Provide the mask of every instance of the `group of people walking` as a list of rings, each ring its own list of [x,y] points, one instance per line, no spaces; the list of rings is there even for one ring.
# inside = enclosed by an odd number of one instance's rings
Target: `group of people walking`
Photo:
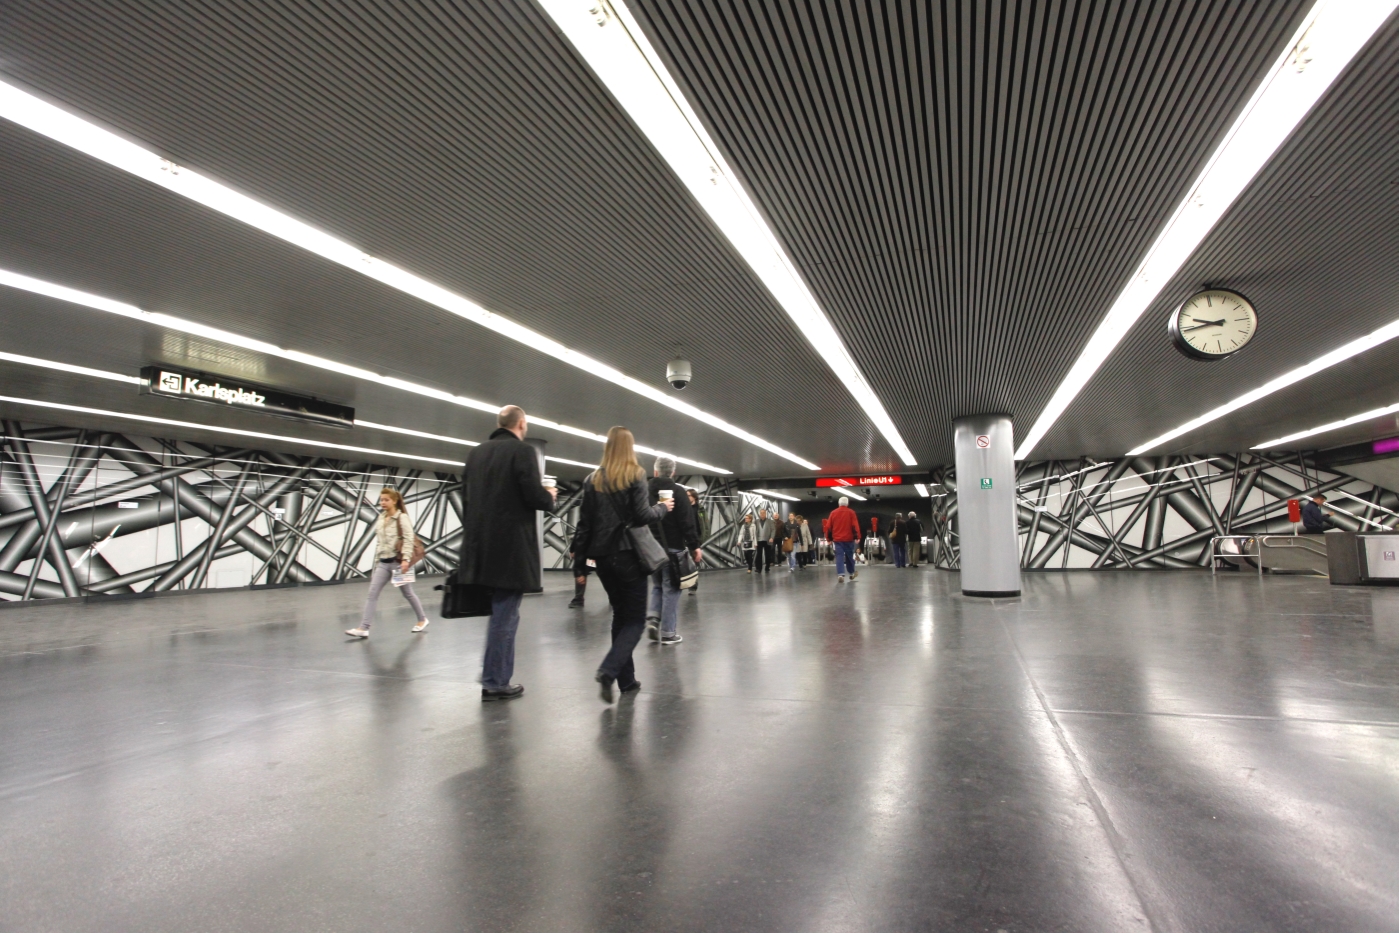
[[[755,519],[752,512],[745,514],[739,530],[739,545],[749,572],[767,573],[778,561],[786,561],[789,571],[805,570],[812,562],[815,554],[815,541],[808,522],[804,517],[794,513],[784,519],[778,514],[769,515],[765,508],[760,508]]]
[[[623,695],[640,689],[632,654],[644,635],[664,647],[682,642],[678,629],[679,594],[695,584],[708,522],[695,491],[675,482],[676,460],[658,455],[649,480],[636,457],[633,435],[619,425],[609,430],[600,466],[585,479],[572,547],[576,592],[573,604],[581,607],[588,574],[597,574],[612,607],[611,643],[594,676],[604,699],[611,702],[614,685]],[[498,413],[497,430],[471,453],[465,465],[461,560],[455,585],[485,590],[491,606],[481,675],[482,701],[508,700],[523,696],[524,686],[513,683],[516,633],[523,594],[542,589],[535,513],[555,509],[558,489],[544,482],[536,450],[524,442],[529,420],[521,407],[509,405]],[[381,514],[374,525],[376,562],[360,624],[345,633],[356,639],[368,638],[381,591],[392,581],[417,614],[416,634],[430,625],[408,573],[423,554],[399,491],[386,486],[379,495]],[[816,542],[806,518],[795,514],[785,518],[762,509],[744,516],[738,539],[750,572],[766,573],[783,556],[790,570],[803,570],[811,563]],[[835,548],[838,583],[856,579],[855,548],[861,537],[858,518],[844,496],[824,525]],[[915,513],[896,517],[890,536],[897,566],[917,566],[922,530]]]

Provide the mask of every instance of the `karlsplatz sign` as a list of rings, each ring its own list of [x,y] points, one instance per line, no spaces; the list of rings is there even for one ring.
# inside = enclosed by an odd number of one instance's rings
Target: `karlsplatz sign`
[[[142,370],[142,393],[262,412],[276,416],[340,427],[354,427],[354,408],[308,396],[304,396],[238,380],[163,366],[150,366]]]

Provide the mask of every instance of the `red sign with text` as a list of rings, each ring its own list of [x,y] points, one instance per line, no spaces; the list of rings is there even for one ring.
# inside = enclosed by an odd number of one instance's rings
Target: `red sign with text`
[[[834,477],[818,477],[815,484],[819,488],[832,488],[862,486],[887,486],[902,485],[903,481],[900,475],[877,475],[875,476]]]

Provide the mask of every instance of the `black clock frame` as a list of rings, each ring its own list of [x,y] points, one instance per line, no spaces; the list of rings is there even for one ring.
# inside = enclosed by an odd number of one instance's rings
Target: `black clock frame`
[[[1168,332],[1176,349],[1186,357],[1197,361],[1216,362],[1228,359],[1247,348],[1257,333],[1258,314],[1256,306],[1245,296],[1235,290],[1215,287],[1209,287],[1193,293],[1171,311],[1168,321]],[[1243,346],[1225,353],[1209,354],[1201,351],[1190,345],[1179,329],[1179,319],[1181,310],[1185,304],[1204,292],[1213,292],[1231,295],[1243,301],[1252,309],[1255,322],[1254,333]]]

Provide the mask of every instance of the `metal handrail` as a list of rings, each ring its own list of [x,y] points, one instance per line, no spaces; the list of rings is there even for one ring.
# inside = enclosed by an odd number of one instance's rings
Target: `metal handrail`
[[[1232,535],[1215,535],[1210,540],[1210,563],[1212,576],[1217,574],[1217,558],[1236,556],[1241,558],[1251,556],[1244,553],[1241,545],[1240,554],[1234,555],[1221,554],[1217,552],[1217,542],[1224,540],[1257,541],[1257,536],[1240,534]],[[1263,573],[1263,564],[1260,545],[1257,556],[1258,573],[1261,580]]]
[[[1305,536],[1287,535],[1264,535],[1259,537],[1261,554],[1261,546],[1297,548],[1305,549],[1323,557],[1327,557],[1327,551],[1315,547]],[[1292,542],[1287,544],[1276,543],[1280,541]]]

